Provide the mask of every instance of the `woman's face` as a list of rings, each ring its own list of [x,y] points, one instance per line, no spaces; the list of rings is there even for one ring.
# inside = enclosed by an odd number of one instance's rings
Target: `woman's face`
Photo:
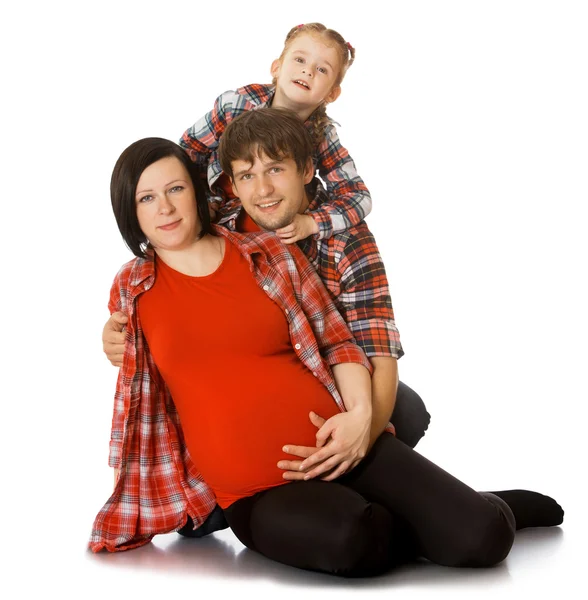
[[[183,250],[196,241],[201,228],[197,212],[195,192],[190,176],[182,163],[175,157],[166,157],[152,164],[143,171],[137,184],[135,200],[139,226],[153,247],[162,250]]]

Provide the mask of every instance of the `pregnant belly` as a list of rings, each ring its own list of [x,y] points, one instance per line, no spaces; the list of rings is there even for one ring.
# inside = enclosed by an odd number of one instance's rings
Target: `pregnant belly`
[[[279,460],[294,458],[281,450],[284,445],[291,444],[315,447],[317,429],[310,421],[308,412],[313,411],[326,419],[340,412],[335,401],[323,385],[306,369],[292,380],[292,373],[282,373],[283,377],[271,379],[277,384],[261,380],[254,387],[254,393],[245,395],[242,381],[225,382],[216,397],[198,409],[198,427],[183,427],[187,445],[194,463],[216,495],[219,505],[224,508],[238,499],[286,482],[282,477],[283,471],[276,466]],[[295,385],[288,385],[288,381],[296,381]]]

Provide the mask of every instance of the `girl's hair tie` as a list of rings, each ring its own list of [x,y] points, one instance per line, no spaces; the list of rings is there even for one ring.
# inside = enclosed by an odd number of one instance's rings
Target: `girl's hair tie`
[[[351,42],[346,42],[346,44],[349,49],[349,50],[353,50],[353,48],[351,44],[349,43]]]

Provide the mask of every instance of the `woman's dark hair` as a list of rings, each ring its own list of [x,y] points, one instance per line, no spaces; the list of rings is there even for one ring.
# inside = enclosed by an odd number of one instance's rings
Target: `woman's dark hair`
[[[175,157],[183,164],[190,176],[194,188],[197,206],[197,211],[201,226],[200,238],[207,233],[214,235],[210,220],[210,214],[205,191],[195,164],[191,160],[184,150],[174,142],[161,138],[145,138],[135,142],[125,149],[117,161],[112,174],[110,188],[112,206],[119,230],[126,244],[136,257],[145,258],[148,245],[148,240],[141,230],[138,222],[136,204],[136,188],[141,175],[146,168],[163,158]]]

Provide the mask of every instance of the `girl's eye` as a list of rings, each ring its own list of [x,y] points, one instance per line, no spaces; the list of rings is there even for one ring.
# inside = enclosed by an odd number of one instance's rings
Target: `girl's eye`
[[[327,70],[326,69],[322,67],[318,67],[317,70],[322,73],[325,74],[327,73]]]
[[[304,60],[302,58],[298,57],[297,56],[294,60],[297,62],[302,63],[304,63]]]

